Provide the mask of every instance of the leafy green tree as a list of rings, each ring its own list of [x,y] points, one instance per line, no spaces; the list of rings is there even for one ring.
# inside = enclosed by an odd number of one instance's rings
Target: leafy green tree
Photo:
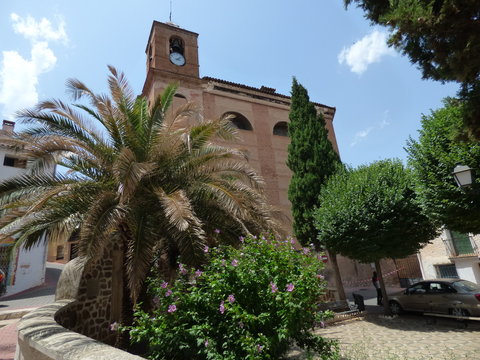
[[[354,3],[365,11],[365,17],[374,23],[388,27],[391,32],[389,43],[410,58],[411,62],[418,65],[423,74],[423,78],[443,81],[456,81],[462,85],[462,89],[459,93],[460,97],[471,105],[464,109],[464,123],[473,135],[480,139],[480,2],[476,0],[426,0],[422,1],[414,0],[343,0],[346,6]]]
[[[75,232],[79,233],[81,254],[95,260],[114,243],[120,244],[124,251],[125,297],[135,302],[140,294],[144,280],[156,259],[168,268],[175,268],[178,255],[187,264],[194,266],[205,261],[204,247],[216,245],[217,240],[238,245],[238,236],[275,230],[275,222],[271,217],[262,189],[262,180],[245,160],[245,154],[236,149],[219,146],[211,142],[216,138],[230,140],[235,138],[236,132],[229,119],[203,120],[194,104],[190,103],[174,111],[169,110],[176,88],[170,85],[150,106],[146,98],[135,96],[124,75],[109,67],[109,95],[97,95],[79,80],[68,80],[67,87],[76,102],[82,98],[88,101],[69,105],[59,100],[42,101],[34,109],[21,111],[18,118],[30,126],[25,130],[2,140],[31,161],[30,173],[0,183],[1,237],[17,235],[16,246],[32,247],[45,231],[53,241],[58,237],[64,240]],[[41,171],[42,167],[53,164],[62,165],[67,171],[50,177]]]
[[[386,312],[388,312],[388,300],[382,276],[380,260],[386,258],[401,258],[416,252],[437,234],[437,228],[422,211],[417,202],[411,174],[402,164],[399,160],[384,160],[354,169],[350,169],[332,176],[321,192],[320,197],[321,205],[315,214],[319,240],[329,248],[343,255],[364,263],[375,263],[377,273],[380,279]]]
[[[457,142],[455,138],[459,128],[462,124],[463,105],[455,99],[447,99],[444,103],[444,107],[434,111],[429,115],[422,118],[422,128],[419,132],[419,137],[417,141],[410,138],[406,148],[409,158],[409,163],[414,170],[416,185],[415,189],[426,214],[440,225],[445,225],[450,229],[465,233],[480,233],[480,185],[477,181],[468,188],[459,188],[455,182],[452,175],[453,168],[460,163],[471,167],[476,178],[480,176],[479,166],[480,162],[480,143],[476,141]]]
[[[314,243],[317,249],[324,246],[317,239],[317,231],[314,225],[314,219],[313,215],[316,207],[320,205],[318,197],[321,188],[328,178],[341,167],[341,162],[328,137],[328,131],[322,114],[318,112],[314,105],[309,99],[307,90],[293,78],[290,112],[289,116],[290,120],[288,130],[291,141],[288,148],[288,155],[287,164],[292,171],[292,178],[289,185],[288,196],[292,205],[293,227],[295,235],[302,245]],[[345,299],[345,295],[335,253],[327,250],[335,275],[336,286],[341,299]]]
[[[310,102],[307,91],[294,77],[293,82],[290,112],[289,116],[290,120],[288,130],[291,141],[288,148],[287,166],[292,170],[292,178],[289,186],[288,195],[292,205],[293,223],[294,233],[301,244],[306,245],[313,243],[319,245],[313,218],[314,209],[319,206],[318,194],[321,188],[331,174],[335,173],[340,165],[339,157],[328,138],[328,131],[325,126],[325,122],[322,114],[317,112],[314,104]]]

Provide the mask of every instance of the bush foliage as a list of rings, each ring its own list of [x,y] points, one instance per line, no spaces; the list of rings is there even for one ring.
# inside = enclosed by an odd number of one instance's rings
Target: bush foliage
[[[177,280],[172,285],[157,279],[151,279],[149,288],[155,304],[151,312],[136,309],[134,326],[129,328],[132,343],[148,343],[148,355],[151,359],[280,359],[295,341],[300,347],[320,353],[320,359],[337,359],[337,342],[321,338],[311,333],[314,323],[319,322],[331,315],[327,312],[317,312],[317,304],[325,289],[326,284],[321,273],[324,265],[308,247],[296,252],[290,240],[280,241],[262,238],[241,238],[244,243],[241,248],[223,247],[205,250],[210,257],[210,262],[202,269],[188,269],[181,263]]]

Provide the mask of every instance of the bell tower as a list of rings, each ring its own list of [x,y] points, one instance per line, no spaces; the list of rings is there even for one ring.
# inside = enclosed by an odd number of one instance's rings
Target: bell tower
[[[146,60],[147,80],[144,85],[143,94],[150,97],[154,80],[161,79],[165,81],[177,81],[191,79],[199,79],[198,46],[197,42],[198,34],[181,28],[172,23],[162,23],[154,20],[151,30],[146,49]]]

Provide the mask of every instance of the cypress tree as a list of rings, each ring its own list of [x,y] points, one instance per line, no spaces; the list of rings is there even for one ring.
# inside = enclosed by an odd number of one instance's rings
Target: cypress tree
[[[328,133],[323,115],[317,111],[314,104],[310,102],[307,90],[293,78],[291,104],[289,117],[290,121],[288,128],[291,143],[289,144],[287,164],[293,173],[288,192],[288,197],[292,205],[293,227],[295,235],[302,245],[313,243],[318,248],[320,244],[317,239],[317,230],[314,225],[314,214],[315,208],[319,207],[319,194],[321,188],[331,174],[336,172],[341,164],[339,156],[334,150],[332,144],[328,138]]]

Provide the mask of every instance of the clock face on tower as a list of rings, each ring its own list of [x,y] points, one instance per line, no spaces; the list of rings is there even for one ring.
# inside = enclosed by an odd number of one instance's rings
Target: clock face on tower
[[[184,56],[180,53],[176,52],[172,52],[169,57],[171,62],[175,65],[180,66],[186,65],[185,64],[185,60]]]

